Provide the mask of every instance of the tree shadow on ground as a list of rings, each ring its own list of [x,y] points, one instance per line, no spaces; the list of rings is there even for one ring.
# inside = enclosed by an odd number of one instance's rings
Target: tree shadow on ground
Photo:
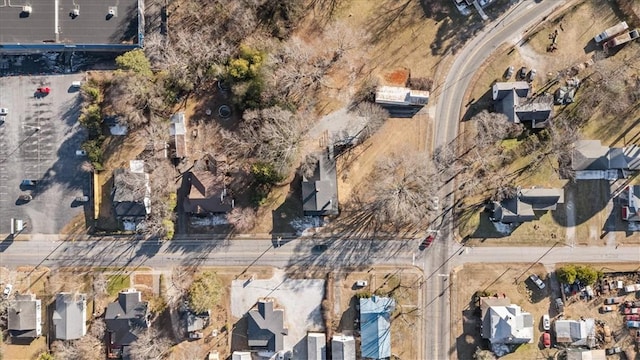
[[[611,196],[611,190],[608,180],[579,180],[574,182],[568,182],[564,187],[565,201],[564,205],[566,209],[572,208],[574,213],[574,225],[577,226],[585,223],[605,209]],[[569,221],[567,211],[563,212],[552,212],[553,220],[559,224],[568,224]]]
[[[289,189],[284,202],[272,211],[272,236],[280,236],[284,234],[296,235],[296,230],[292,224],[293,220],[303,217],[302,190],[302,178],[297,172],[289,184]]]
[[[467,121],[471,120],[474,116],[484,110],[492,112],[494,111],[494,106],[492,84],[487,90],[481,97],[477,99],[473,98],[465,105],[466,109],[462,117],[462,121]]]

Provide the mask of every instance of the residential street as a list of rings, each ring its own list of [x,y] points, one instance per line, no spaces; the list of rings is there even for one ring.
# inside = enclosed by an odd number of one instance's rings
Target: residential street
[[[524,32],[550,14],[556,8],[565,4],[565,0],[551,1],[520,1],[504,14],[488,25],[456,54],[456,59],[448,72],[445,82],[439,86],[443,89],[438,96],[435,118],[436,122],[433,143],[434,148],[445,145],[455,140],[458,135],[458,126],[464,101],[464,97],[472,79],[485,60],[502,44],[509,41],[516,43],[522,36]],[[447,359],[456,351],[452,346],[450,330],[450,316],[448,283],[441,280],[441,277],[431,276],[426,281],[423,307],[430,303],[428,314],[424,319],[424,354],[430,354],[435,359]],[[454,243],[454,225],[446,215],[443,223],[440,227],[439,239],[447,245],[439,251],[433,251],[425,260],[423,266],[426,276],[436,273],[449,274],[451,267],[450,262],[444,262],[452,255],[448,252]],[[455,186],[451,181],[441,191],[441,195],[451,193]],[[446,209],[451,209],[455,200],[451,197],[442,202]],[[514,261],[514,258],[499,256],[494,253],[495,257],[488,256],[503,261]],[[437,297],[438,301],[432,302]]]

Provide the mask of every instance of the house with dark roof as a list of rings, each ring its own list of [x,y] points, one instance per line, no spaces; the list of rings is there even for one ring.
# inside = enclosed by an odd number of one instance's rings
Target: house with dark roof
[[[130,169],[120,168],[113,171],[113,186],[111,195],[113,207],[117,218],[123,221],[137,222],[151,213],[150,202],[150,194],[151,192],[149,180],[149,174],[144,172],[144,162],[132,160],[130,163]]]
[[[505,199],[499,202],[493,202],[493,208],[492,221],[507,223],[519,223],[531,221],[537,219],[536,212],[556,210],[558,204],[564,203],[564,190],[556,188],[531,188],[527,189],[518,189],[516,196]]]
[[[248,344],[251,350],[264,350],[272,352],[277,352],[284,349],[284,336],[288,335],[288,329],[284,327],[284,309],[274,309],[274,302],[271,300],[259,300],[256,307],[248,312],[248,327],[247,334]]]
[[[573,346],[586,346],[590,348],[595,347],[595,320],[591,317],[586,319],[574,320],[566,319],[556,320],[554,324],[557,342],[567,344]]]
[[[373,296],[370,298],[363,298],[359,299],[360,311],[361,349],[361,355],[363,359],[383,359],[391,357],[391,314],[394,310],[396,305],[394,298]]]
[[[87,331],[86,322],[86,294],[73,293],[67,292],[61,292],[56,295],[55,305],[55,309],[53,313],[52,320],[55,332],[55,338],[61,340],[72,340],[79,339],[85,335]]]
[[[14,338],[30,340],[38,337],[42,335],[41,300],[36,298],[35,294],[26,294],[22,295],[16,295],[14,300],[10,301],[8,308],[8,328],[10,336]]]
[[[622,148],[614,148],[602,145],[600,140],[580,140],[575,143],[572,153],[572,169],[575,173],[576,179],[581,180],[603,179],[610,180],[614,180],[629,177],[629,172],[640,170],[640,147],[633,145]]]
[[[337,181],[336,164],[334,159],[329,159],[328,153],[324,153],[318,157],[312,176],[303,176],[302,183],[302,195],[303,211],[305,216],[316,216],[337,215],[339,212],[338,204]]]
[[[497,346],[518,344],[533,343],[534,334],[533,323],[533,318],[531,313],[523,312],[520,306],[514,304],[510,304],[510,300],[506,297],[496,298],[486,298],[482,297],[480,302],[482,323],[481,328],[481,337],[490,341],[492,347]]]
[[[235,202],[226,185],[227,181],[225,170],[226,166],[226,159],[222,157],[215,159],[210,155],[206,155],[203,159],[196,161],[192,170],[183,176],[184,186],[187,190],[183,202],[183,212],[193,215],[203,215],[227,213],[234,208]]]
[[[620,198],[622,201],[622,211],[621,215],[623,220],[631,222],[640,222],[640,185],[632,185],[626,187],[624,191],[620,194]]]
[[[333,336],[331,344],[331,358],[334,360],[356,360],[356,349],[355,340],[353,336],[349,336],[341,334]]]
[[[149,328],[150,315],[148,309],[148,301],[142,301],[141,292],[134,289],[128,289],[119,292],[117,301],[108,304],[105,315],[106,330],[107,334],[108,354],[117,358],[125,351],[125,347],[137,340],[136,332],[142,330]]]
[[[186,127],[185,115],[183,111],[178,113],[174,114],[170,117],[170,125],[169,129],[170,137],[170,144],[172,151],[172,158],[179,159],[184,158],[188,156],[187,148]]]
[[[531,89],[529,83],[522,81],[515,82],[496,82],[492,88],[492,96],[495,103],[495,110],[506,115],[509,122],[518,123],[527,123],[533,128],[544,128],[553,116],[553,97],[544,95],[535,97],[531,97]]]

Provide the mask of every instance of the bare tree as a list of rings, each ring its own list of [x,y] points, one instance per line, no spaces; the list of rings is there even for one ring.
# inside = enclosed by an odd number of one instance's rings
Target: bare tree
[[[97,272],[94,276],[92,284],[92,288],[93,290],[94,296],[99,297],[99,298],[104,296],[108,294],[107,293],[108,282],[103,272]]]
[[[433,198],[436,194],[437,188],[437,183],[433,181],[435,170],[432,163],[422,154],[404,154],[396,154],[378,161],[373,171],[374,176],[372,188],[372,199],[370,203],[370,208],[379,223],[389,223],[398,228],[409,225],[418,227],[434,209]]]
[[[245,208],[235,207],[232,211],[227,214],[227,219],[229,223],[233,226],[236,231],[241,232],[245,232],[251,230],[255,226],[256,220],[256,213],[254,209],[250,208]]]
[[[362,142],[372,136],[384,123],[388,119],[389,115],[388,111],[384,109],[380,106],[376,104],[368,102],[363,102],[357,105],[356,111],[358,115],[366,119],[366,123],[364,127],[358,136],[359,141]]]
[[[312,178],[317,168],[319,157],[317,153],[313,153],[307,155],[304,160],[300,166],[299,172],[302,177],[306,178]]]
[[[288,174],[289,170],[294,162],[307,130],[308,116],[296,114],[278,107],[272,107],[266,109],[249,111],[245,112],[244,119],[239,132],[226,136],[230,143],[230,148],[235,148],[239,155],[246,157],[248,153],[254,155],[261,161],[272,164],[280,174]]]
[[[60,340],[56,341],[52,344],[53,353],[56,359],[65,360],[92,360],[104,355],[104,334],[106,327],[103,319],[95,319],[91,325],[88,334],[77,340],[65,341]]]
[[[141,329],[136,332],[137,340],[132,343],[129,348],[131,357],[132,360],[157,360],[165,358],[169,349],[171,348],[172,344],[170,340],[161,334],[154,328],[150,328],[146,329]]]
[[[505,114],[497,113],[490,113],[486,111],[483,111],[472,117],[476,124],[476,144],[480,149],[484,149],[509,136],[512,136],[522,131],[522,125],[509,122]]]

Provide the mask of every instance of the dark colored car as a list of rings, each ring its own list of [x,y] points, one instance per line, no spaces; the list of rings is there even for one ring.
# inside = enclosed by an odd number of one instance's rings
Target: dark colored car
[[[432,234],[430,234],[423,240],[419,247],[420,250],[423,250],[430,246],[435,239],[435,236]]]
[[[527,74],[527,68],[522,66],[518,73],[518,78],[522,80],[524,80],[526,78]]]
[[[313,245],[312,252],[317,253],[323,252],[327,249],[327,245],[325,244],[318,244],[314,246]]]

